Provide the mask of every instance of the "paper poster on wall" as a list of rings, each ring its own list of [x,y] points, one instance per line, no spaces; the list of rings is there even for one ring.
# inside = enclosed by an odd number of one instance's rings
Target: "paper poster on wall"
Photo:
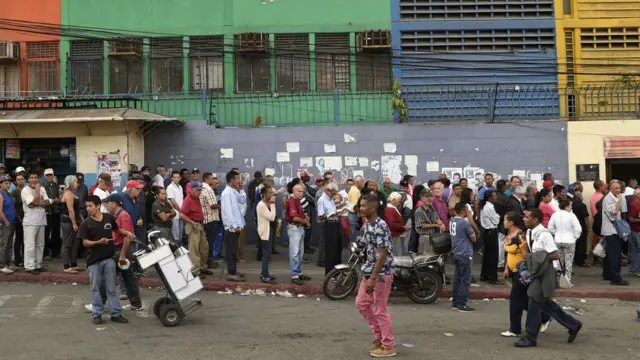
[[[364,177],[364,171],[362,170],[354,170],[353,172],[353,176],[354,178],[358,176]]]
[[[426,171],[429,172],[439,172],[439,162],[437,161],[427,161],[426,164]]]
[[[347,143],[356,143],[357,141],[355,137],[349,134],[344,133],[344,142]]]
[[[371,168],[375,171],[380,171],[380,161],[376,160],[372,160],[371,163]]]
[[[397,151],[396,144],[394,143],[384,143],[383,145],[383,149],[385,153],[394,153]]]
[[[358,157],[359,166],[362,167],[368,167],[369,165],[369,159],[365,157]]]
[[[313,157],[301,157],[300,160],[300,167],[303,168],[309,168],[314,166],[313,163]]]
[[[336,145],[334,144],[324,144],[324,152],[327,153],[335,153],[336,151]]]
[[[405,155],[404,162],[407,167],[407,174],[415,176],[417,175],[418,161],[418,156],[416,155]]]
[[[5,147],[6,145],[5,157],[8,159],[20,159],[20,140],[18,139],[7,139]]]
[[[526,177],[527,175],[525,170],[513,170],[512,175],[512,176],[516,176],[522,178]]]
[[[220,158],[223,159],[233,159],[233,152],[234,154],[233,148],[221,148],[220,151]]]
[[[468,185],[473,189],[478,189],[484,185],[484,178],[485,170],[481,168],[477,167],[468,166],[463,169],[464,173],[464,177],[468,180]]]
[[[108,154],[101,154],[97,156],[97,165],[96,172],[98,175],[106,173],[110,174],[113,187],[117,188],[121,188],[121,171],[122,173],[121,159],[119,153],[110,153]]]
[[[273,168],[265,168],[264,171],[264,175],[267,176],[275,176],[275,169]]]
[[[327,171],[340,171],[342,168],[342,157],[338,156],[327,156],[323,157],[315,157],[315,165],[321,175],[322,174]]]
[[[384,177],[390,177],[393,183],[399,183],[402,179],[402,173],[401,169],[402,161],[402,155],[383,155],[380,162],[382,175]]]
[[[286,145],[287,152],[299,153],[299,142],[287,142]]]
[[[354,156],[345,156],[344,158],[344,162],[345,166],[357,166],[358,164],[358,157]]]
[[[463,169],[461,168],[448,167],[444,167],[441,169],[441,173],[445,174],[452,184],[457,184],[459,183],[461,178],[462,178]]]
[[[276,161],[280,163],[281,162],[288,162],[290,161],[290,157],[289,152],[277,152],[276,155]]]

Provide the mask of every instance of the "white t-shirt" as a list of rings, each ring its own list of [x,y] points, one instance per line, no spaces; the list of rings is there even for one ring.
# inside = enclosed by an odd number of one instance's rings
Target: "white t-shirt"
[[[29,205],[33,202],[35,195],[35,190],[28,186],[25,186],[21,193],[21,197],[23,204],[24,216],[23,221],[23,225],[34,226],[47,226],[46,212],[45,208],[40,207],[36,207],[30,208]],[[40,201],[50,201],[43,186],[40,189]]]
[[[169,200],[174,199],[179,207],[181,207],[183,203],[184,199],[184,196],[182,188],[179,184],[176,184],[172,182],[167,188],[166,190],[167,194],[167,199]],[[180,208],[174,208],[177,214],[176,218],[179,218],[179,214]]]
[[[152,186],[155,186],[159,188],[164,188],[164,179],[160,174],[156,174],[153,178],[152,182]]]
[[[527,238],[528,244],[531,244],[531,233],[539,231],[541,232],[537,239],[533,243],[530,248],[532,252],[541,251],[545,251],[550,254],[558,250],[557,246],[551,233],[547,230],[540,224],[537,227],[530,231],[527,231]],[[552,262],[555,268],[559,268],[559,263],[557,260]]]
[[[101,201],[108,197],[111,194],[107,191],[109,190],[104,190],[97,187],[94,191],[93,195],[94,195],[99,197]],[[100,211],[103,213],[108,213],[105,203],[102,203],[100,207]]]

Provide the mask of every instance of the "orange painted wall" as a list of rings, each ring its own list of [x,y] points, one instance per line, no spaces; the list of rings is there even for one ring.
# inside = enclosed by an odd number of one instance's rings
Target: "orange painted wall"
[[[45,23],[60,24],[61,16],[61,0],[0,0],[0,18]],[[0,41],[25,42],[34,41],[57,40],[60,36],[45,35],[29,33],[17,32],[9,30],[0,29]]]

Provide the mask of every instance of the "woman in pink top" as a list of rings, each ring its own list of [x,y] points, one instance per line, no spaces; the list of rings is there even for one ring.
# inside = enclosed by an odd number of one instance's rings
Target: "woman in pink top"
[[[539,205],[539,208],[542,212],[544,216],[543,219],[542,224],[545,228],[547,227],[551,217],[555,211],[550,205],[552,198],[551,192],[549,188],[545,188],[540,191],[540,195],[541,201]]]

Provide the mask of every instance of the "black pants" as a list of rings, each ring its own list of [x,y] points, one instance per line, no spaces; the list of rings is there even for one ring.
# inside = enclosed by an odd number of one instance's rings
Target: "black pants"
[[[497,268],[499,258],[498,255],[498,234],[497,229],[485,229],[483,237],[484,241],[484,247],[481,272],[481,281],[498,281]]]
[[[14,250],[14,257],[15,265],[23,264],[24,260],[24,236],[22,223],[18,222],[15,227],[15,233]]]
[[[542,316],[543,312],[554,318],[557,322],[566,328],[570,331],[576,331],[581,326],[580,322],[565,312],[558,304],[551,300],[543,303],[537,302],[530,298],[528,307],[526,323],[526,336],[531,342],[536,343],[540,327],[542,323]]]
[[[577,239],[574,257],[574,264],[582,267],[585,263],[587,255],[586,256],[587,246],[588,229],[584,228],[583,229],[581,236]]]
[[[326,221],[323,221],[319,220],[316,225],[317,225],[318,239],[318,259],[317,264],[319,265],[323,265],[325,260],[326,251],[325,246],[325,233]],[[305,243],[305,247],[306,249],[306,245]]]
[[[224,236],[224,241],[226,245],[225,260],[227,265],[228,275],[236,275],[237,269],[236,270],[237,258],[237,251],[240,232],[235,232],[225,231]]]
[[[602,262],[604,280],[610,281],[616,283],[622,280],[620,273],[621,273],[621,262],[622,240],[616,235],[604,236],[606,255]]]
[[[305,251],[311,250],[311,243],[314,225],[312,222],[312,226],[307,229],[305,229],[304,243],[304,247]]]
[[[59,256],[61,249],[60,224],[60,214],[55,214],[51,215],[46,215],[47,222],[47,226],[45,228],[45,255],[47,255],[55,257]]]
[[[523,311],[528,311],[529,298],[527,294],[527,287],[521,282],[519,273],[515,272],[510,272],[510,276],[512,281],[512,286],[509,301],[509,314],[510,326],[509,331],[520,336],[522,332],[522,317]],[[549,321],[550,317],[545,311],[541,315],[541,323],[545,323]]]
[[[333,269],[334,267],[342,262],[341,256],[342,252],[340,229],[340,223],[336,221],[326,221],[324,227],[324,236],[325,256],[324,260],[325,266],[325,275]]]
[[[120,280],[124,282],[128,299],[133,307],[141,307],[142,303],[140,297],[140,292],[137,278],[134,272],[134,260],[132,248],[129,248],[125,257],[131,262],[131,266],[126,270],[122,270],[118,265],[119,256],[122,249],[121,247],[117,247],[114,254],[114,260],[116,263],[116,279],[121,274]],[[107,298],[104,283],[100,287],[100,292],[103,302],[106,303]]]

